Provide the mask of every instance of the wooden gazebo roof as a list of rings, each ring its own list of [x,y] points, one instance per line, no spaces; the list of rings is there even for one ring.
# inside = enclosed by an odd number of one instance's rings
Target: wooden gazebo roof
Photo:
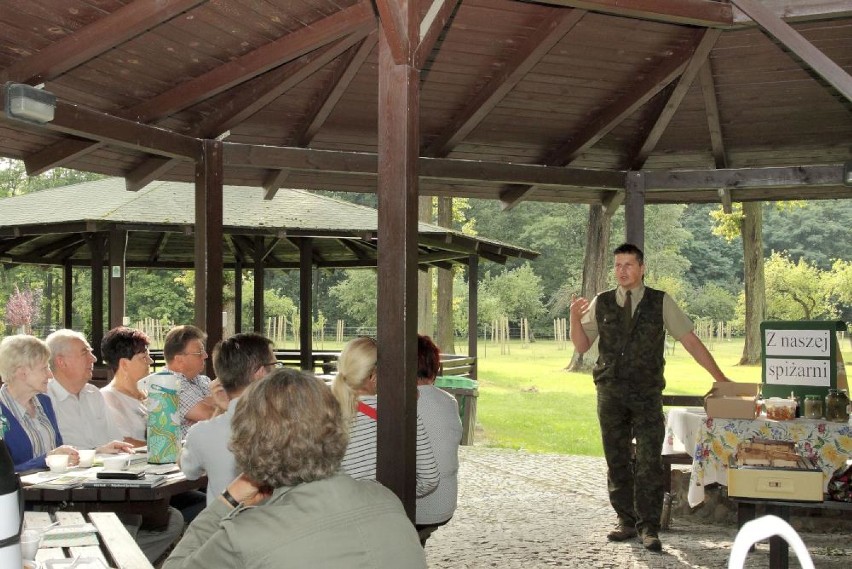
[[[644,172],[645,203],[851,197],[852,188],[843,186],[843,162],[850,160],[852,133],[852,2],[815,0],[564,0],[422,0],[421,39],[414,63],[420,70],[420,194],[499,198],[508,206],[525,199],[610,204],[624,190],[626,170]],[[0,80],[40,85],[58,97],[56,119],[43,129],[0,117],[0,155],[24,160],[30,174],[61,166],[125,177],[131,190],[158,179],[192,182],[196,139],[224,139],[225,184],[265,187],[269,198],[279,186],[375,192],[378,119],[377,27],[380,13],[393,14],[390,0],[264,0],[109,0],[0,0]]]
[[[191,184],[176,182],[154,182],[137,192],[127,192],[121,179],[112,178],[56,188],[0,200],[0,261],[60,265],[66,264],[90,266],[92,249],[86,245],[86,234],[119,230],[127,232],[126,263],[128,267],[193,268],[194,190]],[[224,193],[225,266],[233,266],[237,260],[246,268],[261,254],[265,268],[299,268],[300,239],[312,237],[312,265],[319,267],[376,267],[378,221],[377,210],[300,190],[281,189],[274,200],[262,200],[262,188],[225,186]],[[471,254],[502,264],[512,257],[534,259],[539,253],[493,240],[470,236],[430,224],[420,223],[418,230],[418,262],[423,269],[432,266],[446,268],[453,264],[467,264]]]

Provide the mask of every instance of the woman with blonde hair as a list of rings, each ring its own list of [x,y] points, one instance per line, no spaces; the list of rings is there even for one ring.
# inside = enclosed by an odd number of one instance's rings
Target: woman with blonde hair
[[[69,454],[69,464],[73,466],[79,462],[79,455],[74,448],[63,444],[56,417],[50,399],[47,395],[48,380],[53,378],[49,363],[51,353],[46,343],[30,335],[15,335],[4,338],[0,344],[0,378],[3,382],[0,392],[0,411],[7,420],[9,430],[4,437],[17,472],[46,467],[45,456],[55,454]]]
[[[339,401],[343,416],[350,428],[349,443],[341,465],[354,479],[376,479],[377,422],[378,412],[376,378],[377,346],[374,339],[367,337],[358,337],[345,344],[338,360],[338,372],[332,384],[332,391]],[[416,496],[422,497],[434,491],[439,482],[439,472],[431,444],[422,420],[418,413],[417,422],[416,474]]]
[[[389,567],[426,568],[425,557],[414,530],[398,498],[386,488],[372,481],[357,481],[339,470],[347,443],[347,428],[336,400],[323,382],[304,372],[285,368],[276,370],[250,386],[239,399],[233,417],[230,447],[242,472],[194,521],[163,567],[169,569],[251,567],[257,569],[284,569],[308,567],[370,569]]]

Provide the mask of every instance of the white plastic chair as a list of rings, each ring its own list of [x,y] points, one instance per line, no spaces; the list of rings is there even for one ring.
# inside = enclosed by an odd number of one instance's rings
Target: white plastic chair
[[[734,542],[728,564],[728,569],[742,569],[746,558],[752,546],[756,543],[777,535],[781,537],[791,546],[797,557],[802,569],[814,569],[813,561],[804,543],[796,531],[785,520],[773,515],[767,515],[745,523],[739,531]]]

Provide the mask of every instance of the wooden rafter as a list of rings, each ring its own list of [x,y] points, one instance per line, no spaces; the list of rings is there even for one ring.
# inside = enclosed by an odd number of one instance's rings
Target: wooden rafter
[[[634,159],[631,166],[632,170],[641,169],[648,157],[654,149],[678,108],[691,87],[700,70],[704,65],[721,33],[721,29],[707,29],[704,34],[689,62],[677,82],[663,109]]]
[[[364,26],[374,25],[374,14],[368,2],[360,2],[353,6],[263,46],[235,60],[222,65],[205,74],[187,81],[145,102],[120,112],[121,117],[130,118],[134,121],[148,122],[187,108],[276,67],[284,64],[328,43],[357,31]],[[98,149],[104,142],[84,142],[63,140],[43,150],[32,157],[26,157],[24,161],[32,163],[34,170],[27,172],[33,175],[65,164],[69,161]]]
[[[822,166],[777,167],[708,170],[644,171],[646,191],[705,189],[731,188],[735,189],[810,186],[841,186],[843,182],[843,164]]]
[[[33,85],[53,79],[74,68],[118,46],[136,36],[158,26],[176,16],[208,0],[135,0],[89,25],[42,49],[33,55],[20,60],[0,72],[0,83],[11,81]]]
[[[80,234],[71,234],[32,250],[30,254],[36,257],[52,257],[57,256],[60,252],[68,247],[80,244],[86,242]]]
[[[432,0],[429,8],[420,24],[420,29],[419,42],[415,50],[414,58],[416,68],[422,69],[425,63],[433,49],[440,35],[446,26],[459,4],[461,0]]]
[[[148,259],[149,263],[156,263],[164,250],[169,239],[170,233],[163,231],[157,238],[149,254]]]
[[[799,33],[778,17],[770,10],[754,0],[731,0],[735,5],[753,19],[762,30],[775,39],[801,61],[835,89],[842,96],[848,101],[852,101],[852,77],[841,67],[818,49]]]
[[[412,61],[415,47],[409,39],[415,37],[413,32],[415,23],[409,15],[416,0],[374,0],[378,11],[382,28],[395,64],[404,64]]]
[[[486,86],[472,96],[466,108],[456,116],[445,131],[433,141],[429,145],[425,152],[427,156],[444,157],[475,128],[487,115],[517,84],[582,18],[586,12],[582,10],[553,9],[544,19],[544,23],[533,33],[527,43],[518,49]]]
[[[147,122],[175,113],[214,96],[331,42],[356,32],[367,24],[374,22],[374,15],[369,2],[360,2],[352,6],[263,46],[235,60],[224,64],[204,74],[189,80],[127,111],[136,121]]]
[[[681,75],[704,35],[704,30],[695,33],[694,41],[687,47],[671,55],[665,62],[649,73],[623,96],[612,104],[604,108],[576,133],[572,134],[565,142],[547,155],[541,162],[549,166],[566,166],[595,144],[625,119],[645,104],[670,83]],[[510,208],[528,197],[534,186],[511,185],[500,192],[501,206],[505,209]]]
[[[171,158],[155,157],[150,157],[135,168],[125,175],[125,186],[128,191],[136,191],[140,190],[163,175],[180,162],[180,160]]]
[[[761,0],[761,4],[774,15],[787,21],[793,21],[800,22],[852,16],[852,4],[847,0]],[[735,25],[754,25],[753,20],[734,5],[733,16]]]
[[[733,21],[732,9],[729,4],[715,0],[538,0],[539,3],[583,9],[611,15],[631,17],[669,23],[688,24],[705,27],[729,27]]]
[[[716,168],[727,168],[727,159],[716,94],[715,83],[712,72],[711,61],[707,60],[699,72],[699,77],[710,136],[712,152]]]

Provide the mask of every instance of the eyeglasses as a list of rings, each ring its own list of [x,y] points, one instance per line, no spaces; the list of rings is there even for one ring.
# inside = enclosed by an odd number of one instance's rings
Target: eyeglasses
[[[207,351],[202,349],[202,350],[194,352],[184,352],[180,355],[204,356],[208,355]]]
[[[284,363],[279,361],[274,361],[276,362],[271,362],[262,364],[262,366],[266,368],[279,369],[284,367]]]

